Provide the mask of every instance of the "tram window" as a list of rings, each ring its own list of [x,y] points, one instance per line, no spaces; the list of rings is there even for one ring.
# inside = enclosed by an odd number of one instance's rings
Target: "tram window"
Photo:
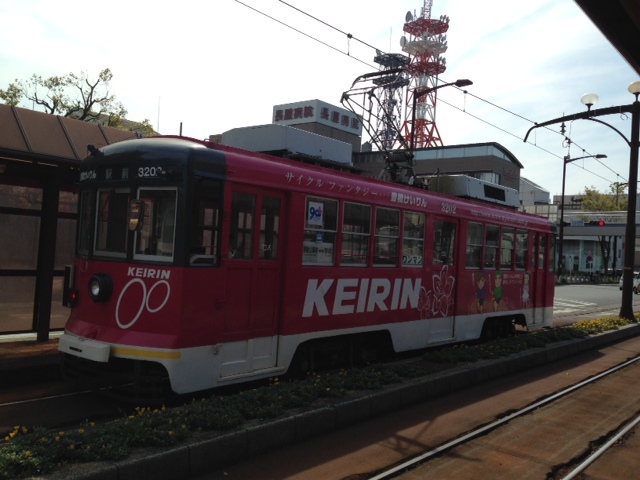
[[[549,269],[550,273],[555,271],[554,258],[556,258],[556,251],[558,239],[555,235],[551,235],[551,237],[549,237],[550,246],[549,247]]]
[[[129,189],[106,189],[98,191],[95,240],[95,245],[94,250],[96,254],[117,257],[124,257],[126,253],[128,230],[127,219],[128,215],[129,193]]]
[[[333,265],[335,261],[334,253],[335,249],[337,223],[338,201],[317,197],[307,197],[306,202],[306,215],[304,227],[303,254],[302,261],[304,265]]]
[[[481,268],[482,256],[483,232],[483,228],[482,224],[474,223],[470,222],[468,225],[466,253],[466,268]]]
[[[280,199],[266,196],[262,197],[262,203],[260,223],[260,247],[258,253],[260,260],[277,260],[280,219]]]
[[[492,225],[487,225],[485,233],[485,247],[484,268],[496,269],[498,265],[498,252],[500,244],[500,227]]]
[[[370,206],[345,202],[343,215],[342,230],[341,265],[356,266],[354,265],[366,266],[368,261],[370,236],[371,232],[371,208]]]
[[[452,222],[435,221],[433,260],[434,265],[450,265],[454,263],[456,224]]]
[[[544,236],[540,236],[540,244],[538,252],[538,268],[540,269],[544,269],[546,264],[546,237]]]
[[[134,259],[153,257],[153,260],[166,261],[172,261],[174,253],[176,206],[176,199],[177,193],[175,188],[141,188],[138,193],[138,199],[145,203],[143,224],[135,236]]]
[[[405,212],[404,216],[403,237],[402,266],[422,266],[424,262],[424,242],[425,220],[425,215],[421,213],[411,212]]]
[[[256,196],[252,194],[238,192],[234,192],[232,199],[232,209],[229,254],[230,258],[235,259],[253,259],[253,254],[254,223],[256,202]]]
[[[86,256],[90,253],[91,243],[91,231],[93,212],[93,208],[92,191],[86,190],[80,194],[80,203],[78,225],[77,253],[82,256]]]
[[[556,254],[555,251],[555,236],[551,236],[550,239],[550,250],[548,258],[548,271],[553,272],[554,270],[554,259]]]
[[[202,180],[194,186],[196,192],[195,197],[192,222],[194,231],[190,253],[190,263],[193,265],[219,265],[220,234],[221,212],[221,189],[219,183],[206,180]]]
[[[377,208],[376,213],[375,233],[374,242],[374,265],[383,266],[398,266],[399,243],[400,211],[383,208]]]
[[[516,234],[516,254],[515,265],[517,270],[523,270],[527,268],[528,261],[529,245],[529,233],[525,231],[518,230]]]
[[[513,263],[515,232],[513,228],[503,228],[502,232],[500,250],[500,269],[512,269]]]

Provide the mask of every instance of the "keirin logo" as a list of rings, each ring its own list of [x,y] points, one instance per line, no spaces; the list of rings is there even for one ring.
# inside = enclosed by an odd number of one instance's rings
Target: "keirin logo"
[[[136,323],[145,309],[150,313],[155,313],[161,310],[166,304],[170,296],[171,290],[170,284],[165,280],[158,280],[147,292],[147,287],[143,280],[139,278],[134,278],[127,283],[121,292],[116,307],[116,321],[119,327],[123,329],[128,329]],[[121,304],[126,292],[135,284],[140,284],[142,288],[140,306],[135,316],[127,324],[122,320],[120,310]],[[163,301],[156,307],[150,306],[150,299],[154,291],[160,286],[164,286],[166,290]],[[127,303],[131,303],[129,299]]]

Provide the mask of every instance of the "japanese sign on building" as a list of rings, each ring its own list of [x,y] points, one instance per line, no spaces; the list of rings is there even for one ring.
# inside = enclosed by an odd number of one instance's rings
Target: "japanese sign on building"
[[[347,110],[319,100],[311,100],[307,101],[299,102],[273,106],[273,123],[284,125],[293,125],[305,123],[317,123],[345,131],[358,136],[362,136],[362,124],[359,116]]]

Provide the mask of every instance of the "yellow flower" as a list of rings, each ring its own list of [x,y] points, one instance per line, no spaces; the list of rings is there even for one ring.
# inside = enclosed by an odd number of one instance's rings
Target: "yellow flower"
[[[26,451],[25,454],[26,457],[30,457],[31,456],[31,452],[30,451]]]
[[[173,431],[169,431],[168,434],[169,436],[173,436],[174,434],[174,432]]]

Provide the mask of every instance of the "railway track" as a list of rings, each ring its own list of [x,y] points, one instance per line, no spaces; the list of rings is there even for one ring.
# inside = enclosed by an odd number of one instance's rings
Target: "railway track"
[[[124,399],[110,393],[108,388],[93,389],[83,388],[69,381],[52,379],[44,383],[38,382],[31,384],[16,386],[10,390],[0,391],[0,435],[4,435],[13,429],[14,425],[40,425],[53,428],[91,418],[110,416],[116,418],[135,407],[145,403],[136,403],[134,398],[130,399]],[[192,396],[177,396],[166,401],[166,405],[178,405],[188,402]],[[411,358],[420,356],[422,352],[412,352],[399,355],[390,361],[401,359],[407,360]],[[247,387],[239,385],[226,388],[223,392],[228,393]],[[202,397],[212,392],[201,392]]]
[[[635,429],[640,421],[640,399],[632,386],[640,381],[640,355],[607,370],[482,426],[370,477],[370,480],[450,478],[471,478],[467,473],[473,470],[473,478],[519,478],[572,479],[577,478],[594,463],[602,460],[610,449],[619,444],[620,439]]]
[[[487,404],[480,409],[484,410],[477,418],[483,418],[483,424],[487,424],[496,418],[505,416],[501,412],[508,411],[510,405],[531,405],[538,401],[543,392],[557,392],[560,386],[566,386],[575,383],[571,378],[584,378],[582,374],[584,370],[589,371],[588,375],[594,375],[604,369],[629,358],[632,351],[640,355],[640,348],[635,340],[631,340],[602,351],[594,351],[591,354],[586,352],[579,357],[573,358],[567,362],[567,366],[563,366],[548,368],[545,370],[562,372],[562,379],[558,379],[550,378],[548,372],[544,374],[542,378],[551,385],[561,382],[561,384],[552,389],[538,386],[531,388],[532,382],[541,374],[528,375],[526,376],[517,374],[514,378],[490,382],[480,388],[484,393],[491,392],[488,398],[493,400],[494,405]],[[436,446],[440,442],[444,443],[450,438],[461,435],[461,432],[468,432],[474,423],[473,418],[476,418],[475,414],[464,414],[464,423],[467,427],[450,433],[447,437],[445,432],[438,433],[442,426],[446,426],[446,430],[451,430],[450,426],[454,426],[456,422],[447,420],[447,417],[439,411],[443,408],[445,409],[451,407],[451,401],[447,399],[446,406],[436,399],[423,405],[417,405],[409,410],[406,414],[403,412],[399,414],[403,416],[409,415],[408,421],[412,422],[417,420],[417,416],[425,414],[431,419],[431,426],[424,431],[422,427],[418,427],[422,433],[429,433],[423,440],[416,436],[414,441],[411,442],[412,445],[431,445]],[[63,411],[78,413],[79,407],[86,407],[86,399],[82,400],[76,401],[73,396],[60,397],[58,407]],[[377,454],[375,457],[378,461],[378,466],[368,469],[363,466],[356,471],[377,472],[386,465],[390,465],[400,461],[402,457],[398,457],[386,463],[379,463],[385,457]],[[527,402],[512,402],[510,398],[500,399],[500,395],[506,394],[507,397],[511,396],[521,390],[529,390]],[[461,405],[471,405],[477,402],[469,398],[469,390],[462,395],[467,399],[463,399]],[[34,408],[33,403],[25,406],[31,413],[36,412],[40,412],[43,408],[39,405]],[[343,476],[319,476],[314,474],[311,478],[343,478]],[[344,431],[340,432],[336,432],[336,439],[331,441],[331,443],[339,441],[338,439],[344,436]],[[286,478],[280,473],[262,478]],[[255,468],[251,461],[243,462],[247,468]],[[362,476],[358,476],[358,478],[370,478],[375,473],[369,473]],[[394,453],[400,454],[407,451],[404,446],[399,451]],[[630,379],[627,383],[637,384],[637,379]],[[89,418],[93,416],[89,414],[79,414],[84,418]],[[349,459],[349,465],[361,465]],[[244,476],[240,475],[235,478],[252,478],[249,476]],[[389,454],[389,446],[388,444],[383,446]],[[498,478],[500,477],[490,475],[485,478]],[[534,410],[534,413],[540,411],[545,407]],[[340,468],[342,472],[348,471],[349,469]],[[601,364],[601,368],[596,367],[596,363]],[[434,426],[433,424],[434,418],[438,420]],[[409,434],[408,438],[413,438],[414,434]],[[263,467],[252,471],[262,471]],[[313,448],[313,451],[317,454],[318,449]],[[549,464],[547,470],[555,465]],[[401,437],[405,438],[405,433],[402,432]],[[540,442],[544,443],[549,440],[544,439]],[[400,421],[400,425],[405,424],[405,421]],[[410,453],[417,456],[417,451]],[[314,453],[311,458],[318,458]],[[531,478],[544,478],[544,476],[539,477],[528,477]],[[496,387],[492,385],[497,384],[497,390],[493,391]],[[395,431],[395,423],[391,430]],[[11,419],[11,425],[16,425]],[[278,465],[283,465],[283,462],[278,462]],[[513,478],[513,476],[502,477],[505,478]],[[373,436],[378,437],[379,432]],[[515,420],[506,425],[511,425]],[[369,434],[366,438],[372,438]],[[164,477],[163,478],[174,478],[176,477]],[[514,413],[509,410],[509,414]],[[383,421],[383,417],[378,420]],[[375,425],[379,423],[377,419]],[[213,476],[208,478],[218,478]],[[622,370],[629,370],[629,366],[628,368]],[[466,478],[460,476],[457,478]],[[456,404],[456,400],[452,403]],[[42,424],[36,421],[37,424]]]
[[[15,387],[9,391],[0,391],[0,438],[4,439],[7,434],[17,425],[29,427],[40,426],[47,428],[63,428],[69,425],[77,425],[89,418],[93,420],[104,420],[121,416],[125,410],[126,406],[109,400],[102,396],[90,391],[79,389],[72,385],[61,381],[50,383],[44,383]]]

